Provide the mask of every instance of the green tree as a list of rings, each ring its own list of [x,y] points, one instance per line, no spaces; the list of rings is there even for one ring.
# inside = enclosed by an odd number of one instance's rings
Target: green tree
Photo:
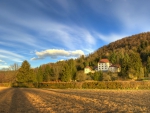
[[[28,82],[37,82],[37,79],[36,74],[34,70],[35,69],[30,69],[29,78]]]
[[[39,82],[43,82],[43,71],[41,65],[38,69],[37,76],[37,81]]]
[[[55,66],[54,68],[53,66],[54,77],[54,81],[58,81],[60,76],[61,71],[60,73],[61,69],[60,71],[60,66]]]
[[[100,71],[96,72],[95,72],[92,78],[94,79],[92,80],[98,81],[102,81],[102,72]]]
[[[23,62],[20,69],[19,69],[16,77],[16,81],[19,82],[27,82],[31,81],[30,74],[30,63],[29,65],[28,61],[24,60],[26,61],[23,61]]]
[[[109,58],[112,64],[113,62],[113,64],[117,63],[117,57],[115,52],[113,52],[110,56]]]
[[[61,81],[66,82],[72,81],[71,80],[71,74],[70,69],[67,63],[66,63],[63,68],[61,76]]]
[[[128,72],[129,68],[130,58],[128,54],[126,53],[122,59],[120,59],[121,71],[119,74],[119,76],[120,76],[126,79],[128,76]]]
[[[147,60],[147,64],[146,69],[147,67],[147,72],[150,73],[150,57],[148,56]]]
[[[77,69],[76,68],[75,61],[72,59],[71,58],[68,62],[68,65],[70,69],[69,68],[70,72],[72,81],[73,80],[74,80],[76,75]]]
[[[43,81],[46,82],[50,81],[50,72],[51,70],[49,65],[46,65],[43,75]]]
[[[131,52],[133,53],[130,53],[129,57],[130,55],[130,61],[129,66],[128,75],[133,75],[135,79],[136,78],[140,78],[140,79],[144,76],[144,72],[141,60],[140,55],[137,53]]]

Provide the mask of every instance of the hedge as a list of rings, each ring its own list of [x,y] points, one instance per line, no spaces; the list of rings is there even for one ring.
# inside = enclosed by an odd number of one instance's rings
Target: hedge
[[[38,86],[40,88],[46,88],[57,89],[61,89],[72,88],[75,89],[73,88],[80,89],[82,88],[82,82],[50,82],[46,83],[48,82],[42,82],[44,83],[39,83]]]
[[[70,88],[75,89],[73,88],[78,89],[82,89],[80,88],[85,89],[150,89],[150,82],[148,81],[119,81],[121,82],[113,81],[109,82],[107,81],[104,81],[100,82],[53,82],[47,83],[45,82],[37,84],[39,85],[39,88],[45,88],[60,89],[65,89]]]
[[[0,87],[11,87],[13,85],[10,83],[0,83]]]
[[[120,82],[84,82],[82,86],[83,88],[88,89],[150,89],[150,82],[146,81],[131,81],[133,82],[129,81],[122,81]]]
[[[60,89],[69,89],[67,88],[74,89],[150,89],[150,81],[106,81],[96,82],[92,81],[94,82],[50,82],[34,83],[12,83],[14,84],[6,83],[0,83],[0,87],[18,87],[35,88],[43,88]]]

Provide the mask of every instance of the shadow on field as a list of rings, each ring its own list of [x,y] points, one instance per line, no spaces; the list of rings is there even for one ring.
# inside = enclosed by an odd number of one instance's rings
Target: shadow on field
[[[2,88],[0,91],[0,95],[4,95],[5,94],[9,91],[10,91],[11,88]],[[1,87],[0,86],[0,88],[1,88]]]
[[[23,92],[22,90],[24,89],[18,88],[13,88],[12,100],[10,104],[10,106],[9,113],[18,113],[27,112],[31,112],[38,113],[38,109],[33,106],[32,103],[29,102],[26,96]]]

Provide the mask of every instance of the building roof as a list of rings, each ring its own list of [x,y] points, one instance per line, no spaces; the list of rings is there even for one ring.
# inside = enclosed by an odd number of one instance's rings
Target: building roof
[[[92,70],[91,67],[87,66],[85,68]]]
[[[113,64],[110,66],[108,67],[115,67],[120,68],[120,65],[118,64]]]
[[[109,60],[107,59],[102,59],[98,62],[103,63],[109,63]]]

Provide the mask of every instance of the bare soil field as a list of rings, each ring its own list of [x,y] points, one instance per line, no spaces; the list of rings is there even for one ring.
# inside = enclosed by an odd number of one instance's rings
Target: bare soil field
[[[150,112],[150,90],[99,90],[69,89],[44,89],[24,88],[0,88],[0,113],[70,113],[96,113],[115,112],[113,113],[119,112],[123,113],[140,112]]]

